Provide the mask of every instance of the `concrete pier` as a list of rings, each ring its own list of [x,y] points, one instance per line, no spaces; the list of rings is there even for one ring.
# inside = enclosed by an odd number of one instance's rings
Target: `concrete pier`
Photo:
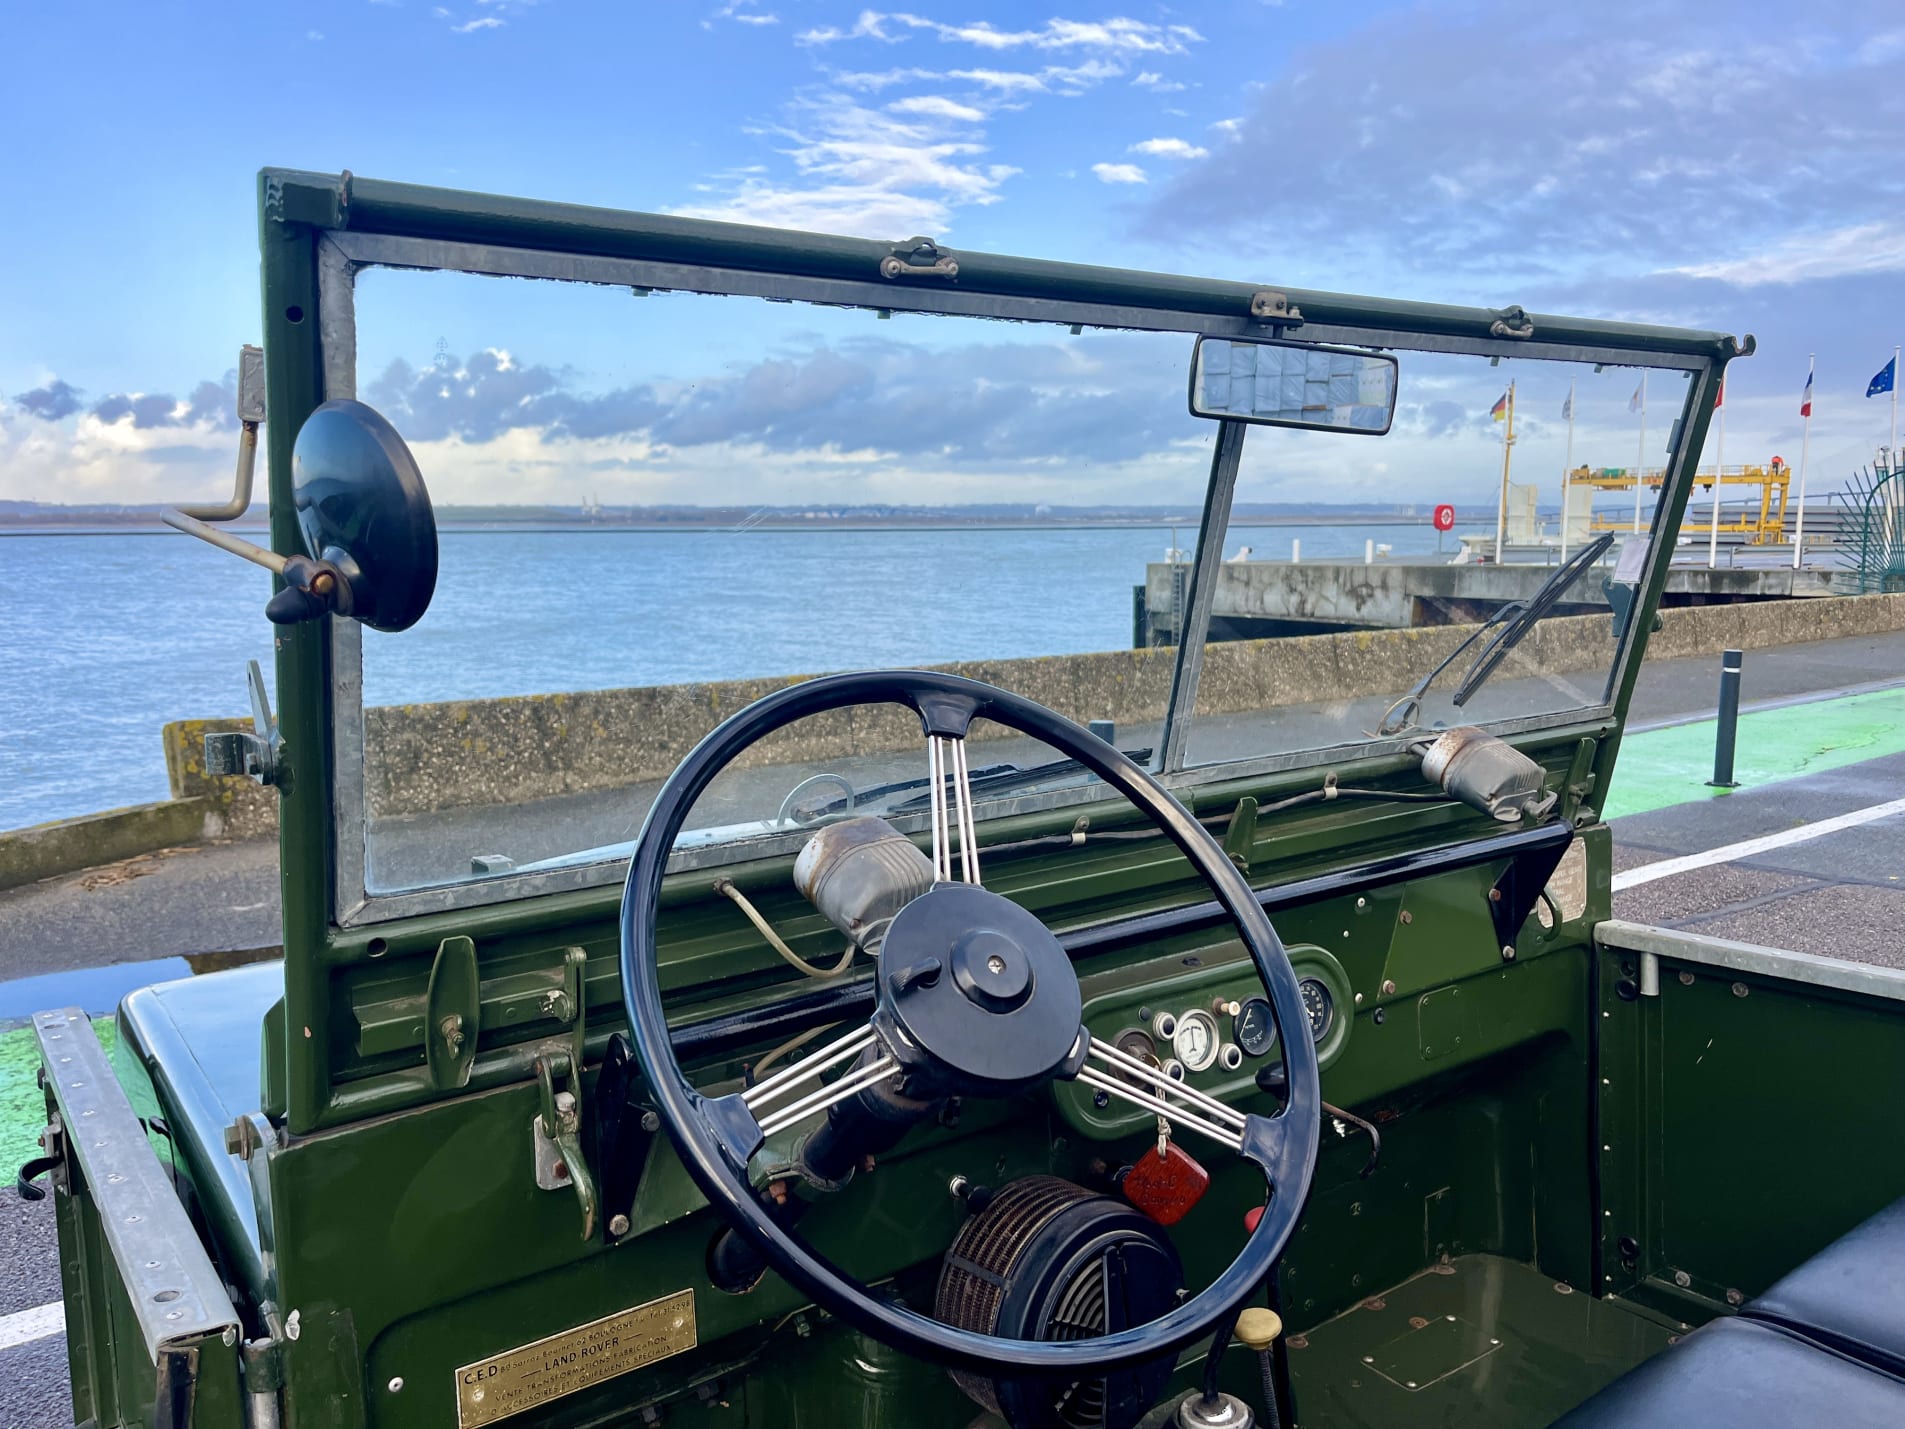
[[[1377,560],[1369,563],[1248,561],[1223,563],[1212,610],[1212,635],[1223,640],[1358,629],[1399,629],[1480,621],[1506,601],[1531,597],[1553,572],[1556,563],[1452,564]],[[1707,568],[1703,565],[1672,568],[1663,604],[1678,607],[1832,596],[1834,571],[1810,567],[1796,571],[1789,566]],[[1156,562],[1147,566],[1142,607],[1150,645],[1175,645],[1177,624],[1188,599],[1189,565]],[[1613,565],[1584,574],[1555,614],[1590,614],[1609,610],[1601,582]]]

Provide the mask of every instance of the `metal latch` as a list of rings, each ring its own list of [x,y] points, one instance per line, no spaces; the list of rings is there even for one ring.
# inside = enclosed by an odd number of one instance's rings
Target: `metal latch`
[[[270,707],[259,663],[256,659],[248,661],[248,681],[253,723],[253,732],[235,731],[206,734],[204,738],[204,762],[207,775],[251,777],[264,785],[275,785],[278,781],[282,739]]]
[[[1290,302],[1287,293],[1274,290],[1259,290],[1253,294],[1250,306],[1250,315],[1257,320],[1294,326],[1301,324],[1304,320],[1300,309]]]
[[[1512,305],[1499,311],[1489,329],[1490,336],[1500,338],[1525,339],[1533,336],[1535,328],[1532,318],[1518,305]]]
[[[585,951],[579,947],[566,948],[561,990],[552,990],[543,1005],[547,1014],[570,1024],[566,1046],[540,1054],[533,1062],[540,1089],[540,1111],[532,1124],[536,1181],[541,1189],[574,1188],[582,1215],[582,1240],[592,1240],[597,1216],[597,1196],[593,1177],[584,1158],[581,1142],[583,1072],[585,1065]]]
[[[897,251],[881,260],[880,271],[882,276],[890,280],[905,277],[933,277],[956,278],[960,268],[956,260],[941,250],[931,238],[916,237],[909,240]]]
[[[454,1090],[467,1086],[473,1065],[480,1028],[480,982],[473,940],[459,934],[442,940],[432,966],[426,994],[425,1060],[435,1089]]]

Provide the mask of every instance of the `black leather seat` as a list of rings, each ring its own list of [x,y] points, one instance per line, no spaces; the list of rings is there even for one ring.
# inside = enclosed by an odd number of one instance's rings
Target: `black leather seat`
[[[1740,1429],[1787,1429],[1791,1426],[1905,1426],[1905,1200],[1899,1200],[1814,1256],[1745,1307],[1737,1318],[1715,1321],[1629,1373],[1558,1422],[1556,1429],[1692,1429],[1709,1425]]]
[[[1905,1199],[1899,1200],[1818,1253],[1745,1307],[1744,1316],[1791,1329],[1855,1359],[1905,1378]]]
[[[1905,1424],[1905,1381],[1867,1367],[1791,1333],[1753,1319],[1735,1318],[1715,1321],[1630,1372],[1558,1422],[1554,1429],[1752,1429],[1896,1429]]]

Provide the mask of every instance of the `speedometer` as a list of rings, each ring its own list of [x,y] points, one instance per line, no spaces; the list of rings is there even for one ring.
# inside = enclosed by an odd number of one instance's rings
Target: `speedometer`
[[[1326,985],[1313,977],[1301,980],[1300,991],[1313,1041],[1320,1044],[1328,1033],[1332,1025],[1335,1012],[1333,997]]]
[[[1194,1009],[1185,1012],[1176,1022],[1172,1043],[1175,1054],[1189,1072],[1201,1072],[1209,1068],[1217,1058],[1220,1041],[1219,1029],[1213,1015],[1201,1009]]]

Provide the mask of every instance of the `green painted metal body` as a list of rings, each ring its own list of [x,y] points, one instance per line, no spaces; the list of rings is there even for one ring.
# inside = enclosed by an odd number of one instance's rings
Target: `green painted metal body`
[[[1381,1168],[1365,1180],[1362,1138],[1332,1132],[1279,1284],[1304,1424],[1541,1423],[1663,1343],[1672,1326],[1726,1311],[1725,1289],[1754,1290],[1857,1218],[1905,1174],[1899,1150],[1854,1135],[1905,1054],[1905,1006],[1767,981],[1744,999],[1705,975],[1637,1003],[1621,997],[1622,954],[1596,951],[1593,927],[1608,915],[1611,838],[1598,816],[1667,563],[1652,563],[1617,671],[1611,712],[1516,739],[1564,795],[1584,852],[1586,909],[1555,926],[1531,916],[1504,956],[1489,900],[1508,857],[1324,891],[1275,913],[1282,937],[1335,983],[1342,1031],[1325,1059],[1324,1095],[1383,1127]],[[169,1120],[168,1158],[246,1322],[246,1385],[279,1397],[286,1426],[454,1426],[459,1367],[691,1286],[698,1346],[513,1421],[564,1426],[635,1424],[652,1408],[670,1425],[968,1425],[976,1411],[944,1375],[835,1326],[772,1275],[744,1296],[713,1290],[703,1260],[719,1224],[660,1137],[649,1146],[625,1239],[583,1238],[576,1197],[538,1189],[532,1174],[537,1056],[568,1049],[572,1021],[550,1011],[570,948],[582,950],[588,1064],[622,1025],[615,889],[589,890],[343,928],[334,914],[329,646],[321,623],[277,630],[284,965],[136,993],[121,1011],[123,1077]],[[862,280],[890,246],[269,170],[259,191],[273,545],[296,552],[290,448],[303,418],[325,397],[319,242],[333,230]],[[1098,1111],[1070,1085],[918,1130],[844,1194],[818,1202],[802,1233],[864,1280],[927,1295],[962,1211],[946,1189],[955,1174],[992,1184],[1043,1171],[1086,1181],[1155,1140],[1148,1122]],[[1257,800],[1231,849],[1264,889],[1498,836],[1502,826],[1454,804],[1336,804],[1256,814],[1317,778],[1314,771],[1222,780],[1184,791],[1202,814]],[[665,893],[662,980],[679,1027],[778,1002],[802,991],[701,872],[674,875]],[[986,881],[1062,931],[1203,901],[1185,863],[1162,845],[1127,842],[989,860]],[[1226,926],[1110,942],[1078,965],[1087,1006],[1111,1034],[1161,989],[1244,995],[1253,981]],[[1256,287],[961,254],[961,290],[1176,311],[1246,311]],[[1683,356],[1700,374],[1683,450],[1697,453],[1732,340],[1712,334],[1536,316],[1543,339]],[[1545,1396],[1443,1377],[1436,1421],[1398,1380],[1459,1360],[1507,1316],[1531,1364],[1579,1353]],[[1173,1234],[1194,1286],[1228,1263],[1262,1187],[1252,1171],[1212,1159],[1213,1189]],[[1496,312],[1291,292],[1310,322],[1488,340]],[[465,1070],[426,1054],[432,974],[447,939],[475,945],[478,1042]],[[838,946],[777,859],[722,869],[805,957]],[[141,1384],[105,1391],[114,1329],[89,1310],[71,1338],[76,1391],[100,1425],[138,1421]],[[108,1304],[118,1279],[77,1194],[61,1203],[63,1270],[73,1303]],[[1404,1344],[1362,1304],[1394,1287],[1397,1301],[1460,1315],[1458,1328]],[[1424,790],[1413,760],[1390,755],[1337,765],[1345,783]],[[989,840],[1064,830],[1070,815],[1028,814],[987,828]],[[236,1400],[208,1392],[188,1422],[211,1427],[246,1423]],[[1669,547],[1689,496],[1685,479],[1669,485],[1654,534]],[[765,1044],[690,1068],[705,1085],[734,1079]],[[1270,1104],[1248,1078],[1210,1073],[1207,1086],[1258,1110]],[[1225,1380],[1254,1398],[1255,1360],[1233,1349]],[[248,1158],[226,1150],[234,1121],[254,1128]],[[1387,1388],[1352,1383],[1379,1349]],[[1765,1131],[1808,1126],[1803,1155]]]

